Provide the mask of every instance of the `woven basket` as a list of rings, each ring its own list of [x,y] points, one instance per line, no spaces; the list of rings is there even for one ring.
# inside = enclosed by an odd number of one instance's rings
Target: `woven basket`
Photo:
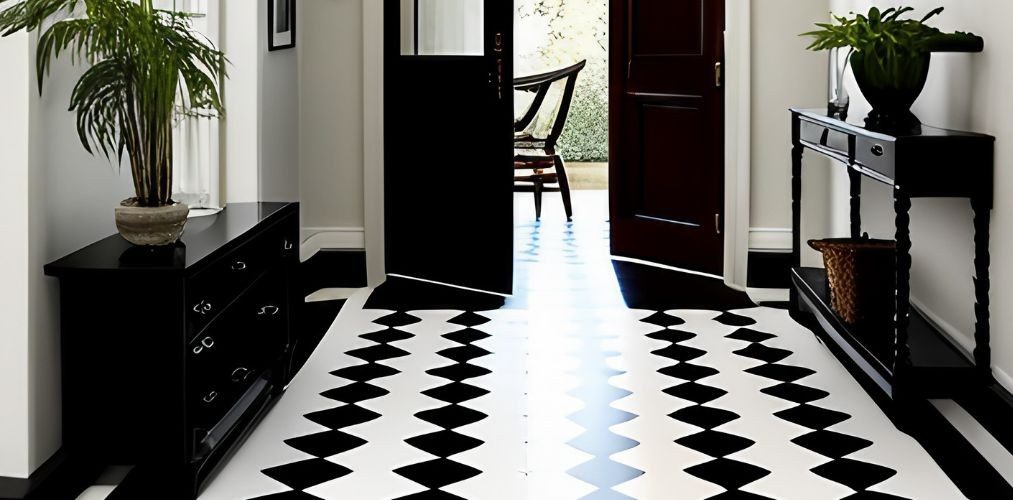
[[[871,240],[867,236],[860,239],[831,239],[810,241],[809,246],[823,254],[831,295],[831,307],[847,324],[883,324],[892,321],[895,309],[895,242],[887,240]]]

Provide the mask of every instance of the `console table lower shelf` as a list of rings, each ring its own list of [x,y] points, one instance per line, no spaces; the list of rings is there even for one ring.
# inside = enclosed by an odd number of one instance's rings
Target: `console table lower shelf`
[[[807,321],[818,337],[828,345],[867,389],[879,389],[870,393],[882,402],[891,403],[908,397],[939,398],[952,397],[974,386],[978,374],[973,363],[946,337],[944,333],[919,311],[913,308],[908,329],[909,359],[895,360],[895,332],[892,324],[879,328],[859,327],[846,324],[830,307],[830,293],[825,270],[814,268],[795,268],[792,272],[793,285],[799,297],[799,305],[802,311],[812,314],[815,321]]]

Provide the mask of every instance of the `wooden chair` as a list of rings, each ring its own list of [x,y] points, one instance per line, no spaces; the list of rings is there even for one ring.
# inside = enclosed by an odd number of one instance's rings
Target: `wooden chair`
[[[570,67],[542,74],[516,78],[513,85],[516,91],[534,93],[534,98],[522,116],[515,121],[515,159],[515,192],[533,192],[535,201],[536,218],[541,220],[542,192],[560,192],[568,221],[572,219],[572,207],[569,184],[563,159],[557,152],[557,142],[564,129],[572,100],[578,75],[586,65],[586,60]],[[564,85],[556,112],[548,116],[551,112],[547,98],[554,85]],[[548,120],[548,134],[539,134],[531,128],[539,117]]]

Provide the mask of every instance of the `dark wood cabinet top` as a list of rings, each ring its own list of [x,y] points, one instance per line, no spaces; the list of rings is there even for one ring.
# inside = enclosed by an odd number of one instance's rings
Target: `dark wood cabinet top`
[[[45,266],[45,274],[58,277],[78,272],[114,271],[175,272],[193,271],[240,246],[252,229],[263,223],[272,224],[291,214],[297,213],[298,203],[266,202],[252,203],[233,203],[216,215],[192,218],[188,222],[181,240],[173,246],[156,248],[134,246],[117,234],[108,237]]]

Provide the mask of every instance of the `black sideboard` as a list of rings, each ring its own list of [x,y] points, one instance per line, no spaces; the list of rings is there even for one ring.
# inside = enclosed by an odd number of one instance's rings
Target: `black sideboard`
[[[947,130],[923,125],[901,132],[874,131],[855,123],[827,116],[826,111],[792,109],[793,170],[792,200],[794,233],[791,308],[796,319],[811,326],[879,402],[900,416],[913,398],[951,398],[992,383],[989,317],[989,228],[993,199],[994,137],[976,133]],[[830,307],[830,296],[825,270],[801,267],[801,214],[803,152],[815,152],[847,168],[850,180],[850,234],[855,239],[862,235],[861,201],[863,176],[893,187],[896,249],[896,281],[895,320],[882,328],[858,327],[846,324]],[[975,337],[976,345],[971,356],[966,355],[944,332],[910,302],[911,247],[910,226],[911,199],[916,197],[967,198],[974,212],[975,276],[967,278],[974,283]]]
[[[63,397],[64,449],[79,461],[136,465],[158,490],[151,498],[192,499],[227,454],[237,446],[279,395],[292,375],[292,347],[297,343],[296,314],[299,214],[298,204],[274,203],[233,204],[217,215],[191,219],[179,244],[164,248],[136,248],[115,234],[46,266],[45,272],[60,279]]]

